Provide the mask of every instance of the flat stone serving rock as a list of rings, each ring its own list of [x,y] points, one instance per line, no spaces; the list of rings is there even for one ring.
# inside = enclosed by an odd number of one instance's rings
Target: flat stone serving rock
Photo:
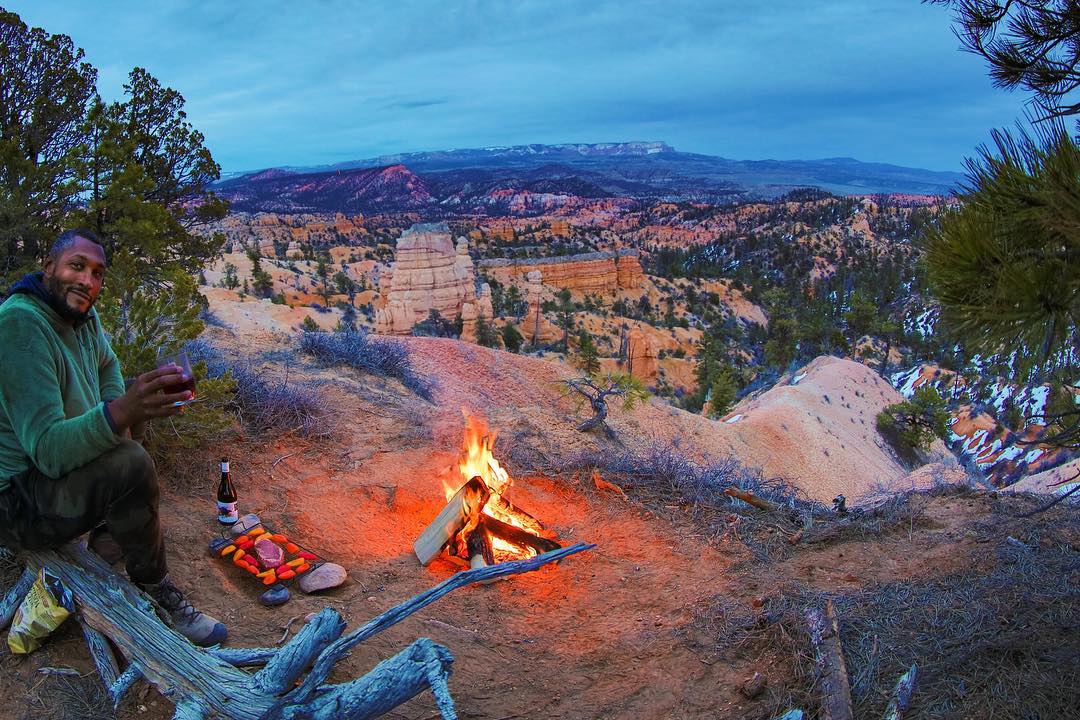
[[[307,593],[312,593],[340,586],[347,578],[346,570],[342,566],[332,563],[324,563],[301,577],[299,583],[300,589]]]
[[[234,537],[247,532],[253,529],[262,523],[257,514],[249,513],[239,518],[237,522],[231,526],[230,531]]]

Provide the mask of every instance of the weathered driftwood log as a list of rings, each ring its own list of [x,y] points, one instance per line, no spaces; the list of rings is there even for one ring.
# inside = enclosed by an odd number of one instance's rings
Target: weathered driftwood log
[[[267,720],[277,720],[288,716],[282,714],[286,700],[294,704],[306,703],[326,679],[337,661],[354,646],[431,603],[456,588],[500,577],[527,572],[585,550],[593,549],[595,545],[580,543],[532,558],[504,563],[457,573],[439,584],[382,614],[332,644],[322,653],[301,685],[275,706],[274,711],[267,716]]]
[[[175,718],[194,720],[211,717],[227,720],[260,720],[266,718],[305,718],[349,720],[373,718],[431,687],[443,718],[456,718],[446,682],[452,658],[448,650],[424,638],[378,667],[379,672],[335,687],[324,684],[335,663],[354,646],[457,588],[477,581],[525,572],[595,546],[580,543],[547,555],[461,573],[377,617],[347,636],[340,637],[344,623],[336,612],[327,608],[281,649],[199,649],[160,621],[150,600],[83,547],[74,544],[54,552],[26,553],[30,578],[45,564],[72,592],[88,627],[112,641],[128,661],[128,667],[108,688],[115,702],[142,676],[176,704]],[[236,665],[266,664],[255,676],[241,670]],[[313,663],[313,670],[299,687],[291,688],[300,674]],[[21,597],[12,600],[17,607]],[[274,694],[292,688],[284,695]]]
[[[883,716],[884,720],[902,720],[909,706],[915,687],[917,679],[917,666],[913,664],[910,669],[900,677],[893,691],[893,696]]]
[[[487,502],[490,497],[490,491],[483,479],[477,476],[465,483],[454,495],[443,509],[414,542],[414,551],[421,565],[427,566],[442,550],[450,542],[464,529],[471,517],[475,517]]]
[[[807,608],[805,614],[815,655],[816,668],[821,692],[821,707],[823,720],[853,720],[849,680],[840,640],[839,627],[832,600],[828,600],[824,615],[816,608]]]
[[[112,687],[120,675],[118,663],[107,638],[88,624],[81,616],[79,622],[91,655],[101,679],[107,688]]]
[[[11,623],[15,613],[36,579],[36,573],[31,569],[27,567],[0,603],[0,630],[4,629]]]
[[[757,496],[751,492],[734,487],[725,488],[725,494],[740,500],[749,504],[756,508],[766,511],[774,511],[782,507],[775,503]]]
[[[496,537],[518,546],[532,548],[539,554],[559,549],[562,545],[555,541],[541,537],[522,529],[486,515],[481,518],[480,527]]]

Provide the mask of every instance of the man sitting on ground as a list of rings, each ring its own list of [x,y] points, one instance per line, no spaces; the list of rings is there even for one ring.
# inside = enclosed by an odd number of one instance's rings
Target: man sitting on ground
[[[102,287],[107,265],[103,249],[94,232],[76,228],[58,236],[40,272],[29,274],[16,284],[0,308],[0,480],[0,544],[13,549],[37,550],[56,548],[89,531],[92,545],[111,536],[123,555],[129,577],[169,613],[174,628],[199,645],[222,643],[227,637],[225,625],[196,610],[168,579],[164,541],[158,514],[159,493],[154,463],[142,446],[129,438],[128,429],[150,418],[172,416],[182,411],[174,403],[192,398],[190,393],[163,394],[162,388],[182,382],[181,369],[171,365],[140,375],[126,391],[118,361],[93,308]]]

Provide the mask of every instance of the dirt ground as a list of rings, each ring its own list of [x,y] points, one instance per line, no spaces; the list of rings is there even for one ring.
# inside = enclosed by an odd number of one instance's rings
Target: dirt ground
[[[509,499],[543,521],[563,542],[588,541],[598,547],[538,571],[486,586],[462,588],[356,648],[335,670],[333,682],[358,676],[421,636],[450,647],[455,659],[450,685],[461,718],[618,718],[663,719],[772,717],[794,679],[781,649],[740,653],[716,647],[702,614],[720,598],[749,612],[790,582],[832,590],[942,574],[988,561],[984,548],[964,528],[986,516],[986,503],[968,498],[931,497],[921,519],[902,532],[840,544],[798,547],[772,563],[760,564],[737,538],[704,533],[678,505],[660,511],[596,488],[589,478],[510,464],[515,480]],[[351,629],[450,576],[459,568],[445,559],[421,568],[412,551],[412,543],[445,503],[440,474],[455,461],[463,427],[461,404],[483,414],[504,433],[496,449],[529,442],[538,465],[558,466],[560,456],[597,444],[572,430],[573,403],[557,398],[555,369],[548,378],[515,377],[518,365],[506,364],[465,379],[453,374],[440,387],[435,405],[423,402],[394,383],[347,370],[303,372],[326,381],[323,394],[340,430],[336,439],[314,442],[296,438],[233,437],[192,457],[187,471],[164,477],[163,515],[173,576],[197,605],[229,625],[231,646],[274,646],[298,630],[305,616],[328,605],[342,614]],[[298,593],[284,606],[268,609],[257,604],[262,585],[226,562],[209,558],[205,546],[220,531],[214,516],[215,458],[229,456],[243,512],[257,512],[264,522],[349,570],[346,585],[316,597]],[[94,706],[90,688],[97,679],[76,623],[68,623],[40,651],[21,659],[0,648],[0,717],[14,719],[111,717]],[[119,718],[171,718],[172,703],[140,683],[120,707]],[[439,715],[427,692],[385,716],[393,719],[428,720]],[[753,701],[738,689],[756,671],[769,677],[768,691]],[[516,384],[521,389],[548,387],[534,405],[520,395],[510,404],[501,393]],[[50,674],[57,668],[74,668],[84,677]],[[417,359],[421,370],[440,362],[431,355]],[[630,435],[632,420],[618,420],[620,431]]]

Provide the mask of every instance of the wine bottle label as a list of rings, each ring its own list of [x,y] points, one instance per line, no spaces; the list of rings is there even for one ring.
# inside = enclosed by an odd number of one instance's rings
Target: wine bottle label
[[[218,501],[217,505],[219,514],[218,521],[225,523],[234,523],[238,518],[237,502],[226,503]]]
[[[220,463],[220,471],[223,473],[230,473],[230,466],[229,462],[225,461]]]

